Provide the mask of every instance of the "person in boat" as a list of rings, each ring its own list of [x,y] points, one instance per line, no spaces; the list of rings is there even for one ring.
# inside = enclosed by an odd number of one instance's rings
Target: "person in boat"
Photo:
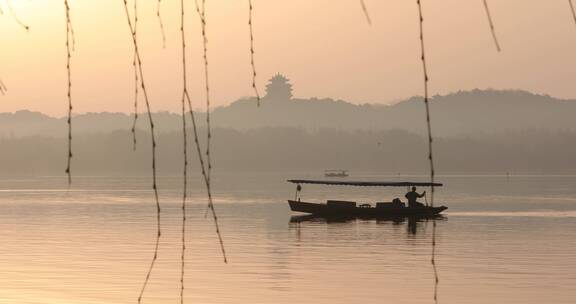
[[[426,195],[426,191],[425,191],[421,194],[420,194],[416,192],[416,188],[414,185],[411,192],[406,193],[405,197],[408,199],[408,207],[424,207],[425,205],[419,202],[417,202],[417,199],[420,198],[424,197]]]

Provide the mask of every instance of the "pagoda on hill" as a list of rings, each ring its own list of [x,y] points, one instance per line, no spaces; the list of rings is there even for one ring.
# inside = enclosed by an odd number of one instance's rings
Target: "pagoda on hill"
[[[278,73],[271,78],[266,86],[266,94],[265,98],[271,101],[289,101],[292,97],[292,84],[288,82],[290,80],[283,75]]]

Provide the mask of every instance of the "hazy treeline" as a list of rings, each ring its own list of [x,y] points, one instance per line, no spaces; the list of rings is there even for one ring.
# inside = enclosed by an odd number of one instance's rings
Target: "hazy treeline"
[[[247,171],[283,170],[308,172],[334,168],[340,168],[359,171],[371,171],[383,174],[410,173],[424,173],[427,169],[425,139],[419,135],[400,130],[376,131],[344,131],[336,129],[323,129],[313,132],[297,128],[265,128],[242,131],[218,128],[213,131],[213,158],[216,171]],[[435,155],[439,173],[576,173],[576,132],[549,132],[532,130],[519,132],[506,132],[488,135],[460,136],[437,138],[435,142]],[[136,175],[150,173],[150,146],[145,132],[138,133],[139,142],[136,152],[132,148],[131,133],[127,131],[117,131],[112,133],[84,135],[75,138],[73,165],[75,174],[113,174]],[[64,139],[34,136],[21,138],[3,139],[0,143],[0,165],[2,175],[52,174],[57,175],[64,173],[66,143]],[[181,131],[162,133],[159,137],[158,156],[158,165],[160,174],[177,175],[181,173],[182,159]],[[198,168],[196,155],[192,153],[191,166],[193,170]],[[195,151],[191,145],[189,151]]]
[[[267,96],[262,99],[261,107],[257,107],[255,99],[241,99],[228,106],[216,108],[212,115],[212,124],[217,127],[241,130],[257,129],[267,127],[294,127],[314,131],[327,128],[346,130],[363,130],[367,131],[400,129],[418,134],[424,134],[426,129],[424,108],[421,97],[414,97],[389,106],[374,104],[356,105],[340,100],[312,98],[307,99],[295,98],[277,98]],[[544,95],[538,95],[522,91],[482,90],[473,90],[432,97],[431,102],[434,135],[442,137],[466,134],[495,133],[511,130],[541,129],[553,132],[568,130],[576,131],[574,120],[576,113],[576,101],[559,99]],[[20,111],[15,113],[0,113],[0,138],[9,138],[38,135],[45,136],[64,137],[67,133],[66,119],[50,117],[36,112]],[[76,135],[91,134],[127,130],[131,129],[133,117],[129,114],[121,113],[88,113],[75,116],[73,130]],[[155,126],[158,132],[173,132],[181,129],[181,119],[179,115],[166,112],[154,113]],[[140,115],[138,129],[147,130],[148,124],[146,115]],[[197,113],[198,123],[204,125],[204,113]]]
[[[241,99],[228,106],[215,109],[212,116],[214,129],[213,154],[215,170],[230,171],[294,170],[306,172],[328,169],[344,169],[370,171],[386,174],[407,173],[423,173],[427,171],[424,110],[421,98],[414,97],[390,106],[369,104],[355,105],[340,100],[311,98],[307,99],[292,98],[291,85],[285,81],[272,86],[258,108],[254,99]],[[435,158],[439,173],[576,173],[576,164],[573,160],[576,150],[576,101],[562,100],[548,96],[513,90],[474,90],[432,97],[431,104]],[[133,116],[123,113],[87,113],[74,117],[73,166],[75,174],[148,174],[150,169],[150,146],[145,115],[141,116],[138,126],[138,149],[133,151],[130,130]],[[0,168],[3,175],[26,174],[63,174],[66,152],[66,120],[28,111],[21,111],[16,113],[0,113]],[[164,112],[153,114],[158,133],[158,169],[161,174],[180,174],[182,163],[181,117],[176,114]],[[204,113],[196,113],[199,126],[204,127]],[[194,154],[190,167],[198,169]]]

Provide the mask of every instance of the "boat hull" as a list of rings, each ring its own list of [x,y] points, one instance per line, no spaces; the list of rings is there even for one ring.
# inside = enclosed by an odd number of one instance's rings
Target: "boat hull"
[[[288,200],[291,210],[295,212],[300,212],[323,216],[349,216],[358,217],[381,218],[410,217],[432,217],[439,214],[448,208],[444,206],[434,207],[427,206],[421,207],[390,207],[386,208],[370,207],[344,206],[337,206],[331,205]]]

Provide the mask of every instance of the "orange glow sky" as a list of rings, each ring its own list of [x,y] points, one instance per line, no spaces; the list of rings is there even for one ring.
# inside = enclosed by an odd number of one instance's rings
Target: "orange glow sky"
[[[259,89],[263,92],[267,79],[277,72],[284,73],[293,81],[296,97],[335,97],[358,103],[389,103],[423,92],[419,56],[417,1],[393,0],[366,0],[373,22],[372,26],[367,25],[358,0],[254,0],[255,45]],[[497,53],[492,42],[481,0],[423,1],[432,95],[475,88],[515,88],[567,98],[576,97],[576,29],[567,1],[529,1],[523,0],[489,1],[503,52]],[[65,23],[63,0],[21,1],[13,1],[15,13],[32,28],[29,33],[19,27],[10,14],[5,1],[0,1],[4,14],[0,16],[0,77],[8,88],[8,93],[0,98],[0,112],[28,109],[60,116],[66,112]],[[132,46],[121,0],[71,1],[71,12],[78,44],[72,58],[74,113],[101,111],[131,111],[133,94]],[[251,95],[247,0],[207,0],[210,71],[213,103],[218,106],[228,104],[240,97]],[[181,80],[179,24],[179,1],[161,1],[167,37],[166,49],[162,48],[161,34],[155,14],[156,0],[141,0],[139,33],[143,51],[144,71],[151,96],[153,110],[179,111]],[[190,89],[199,109],[203,104],[203,77],[199,23],[192,1],[187,0],[187,25]]]

